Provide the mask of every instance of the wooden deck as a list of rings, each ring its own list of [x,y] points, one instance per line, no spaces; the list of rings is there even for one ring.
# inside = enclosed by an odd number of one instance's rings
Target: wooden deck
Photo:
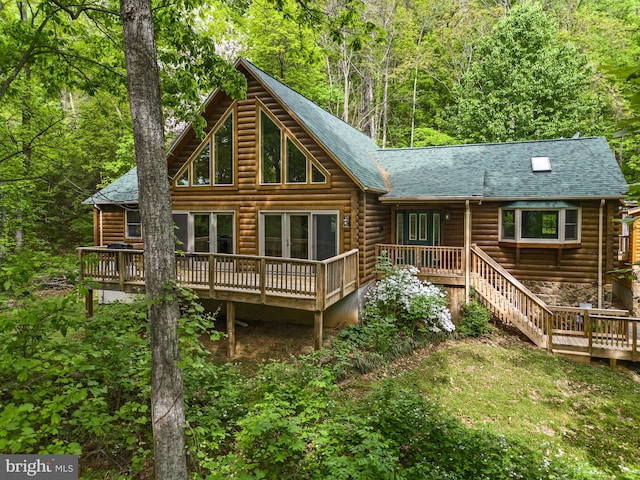
[[[465,286],[465,272],[464,249],[460,247],[426,246],[381,244],[376,246],[376,257],[384,256],[390,259],[394,265],[410,265],[418,268],[418,276],[435,284]]]
[[[321,261],[291,259],[257,256],[199,253],[176,256],[176,273],[178,284],[190,288],[201,298],[226,301],[228,348],[229,356],[233,356],[235,351],[235,303],[260,304],[314,312],[314,346],[319,349],[322,344],[323,311],[359,288],[358,263],[358,250],[352,250],[343,254]],[[81,268],[81,278],[93,281],[99,290],[114,290],[129,293],[145,293],[144,251],[140,250],[120,250],[101,247],[84,247],[78,249]],[[93,304],[91,291],[87,298],[88,314]]]
[[[201,298],[278,306],[310,311],[323,311],[358,288],[358,251],[354,250],[323,261],[304,260],[254,256],[199,253],[176,256],[177,278],[179,285],[191,288]],[[123,291],[129,293],[145,293],[143,250],[118,250],[101,247],[84,247],[79,249],[82,278],[96,281],[98,289]]]
[[[638,349],[638,326],[640,319],[629,317],[629,313],[625,310],[599,309],[588,309],[572,307],[549,307],[553,313],[551,330],[552,334],[551,347],[552,352],[570,355],[578,355],[616,360],[640,361],[640,353]]]
[[[420,277],[433,283],[457,287],[473,287],[482,301],[501,320],[517,327],[537,345],[559,354],[639,362],[638,318],[630,318],[628,311],[588,309],[573,307],[553,307],[546,304],[476,246],[471,246],[467,258],[462,247],[431,247],[396,245],[377,245],[377,254],[387,256],[395,265],[414,265]],[[178,284],[191,288],[198,297],[227,301],[227,319],[234,318],[234,303],[248,303],[284,307],[315,312],[316,346],[322,343],[322,311],[359,288],[358,251],[353,250],[323,261],[303,260],[241,255],[209,254],[190,254],[176,257]],[[87,247],[79,249],[82,277],[95,281],[99,289],[144,293],[144,274],[143,251]]]

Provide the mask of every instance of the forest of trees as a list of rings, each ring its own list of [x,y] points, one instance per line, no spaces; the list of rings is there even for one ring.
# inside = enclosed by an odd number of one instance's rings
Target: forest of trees
[[[630,183],[640,180],[640,145],[636,134],[614,136],[627,119],[637,117],[637,69],[640,56],[640,2],[636,0],[440,0],[298,1],[274,2],[270,0],[238,1],[154,2],[157,42],[161,71],[167,142],[188,121],[192,121],[202,99],[218,85],[236,96],[242,94],[243,84],[230,66],[240,55],[244,57],[371,136],[382,147],[412,147],[469,142],[491,142],[593,135],[608,137]],[[0,3],[0,214],[0,257],[10,256],[23,249],[63,251],[91,241],[91,213],[81,201],[134,166],[132,126],[128,106],[122,35],[117,3],[81,1],[34,0]]]

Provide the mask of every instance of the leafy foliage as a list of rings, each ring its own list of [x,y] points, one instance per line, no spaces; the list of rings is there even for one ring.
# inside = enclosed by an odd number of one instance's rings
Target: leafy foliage
[[[559,40],[557,29],[548,15],[537,4],[524,4],[515,8],[511,14],[496,24],[490,35],[483,38],[478,47],[471,67],[462,77],[457,92],[458,99],[453,123],[457,136],[479,142],[497,142],[519,140],[570,137],[577,132],[588,135],[597,132],[602,128],[599,122],[606,109],[593,86],[596,82],[595,71],[585,55],[569,42]]]
[[[0,416],[0,450],[9,453],[82,453],[83,461],[91,464],[93,469],[113,468],[111,462],[117,458],[127,476],[139,473],[146,468],[151,454],[151,430],[149,408],[150,384],[150,355],[145,302],[104,307],[92,318],[86,319],[76,291],[70,294],[42,299],[34,295],[22,298],[19,302],[2,310],[4,320],[0,340],[0,403],[3,407]],[[199,347],[198,337],[205,331],[211,331],[210,317],[202,314],[201,307],[192,303],[192,297],[186,296],[180,328],[184,368],[190,372],[185,381],[193,402],[203,394],[203,377],[211,365],[204,360],[205,351]]]
[[[460,320],[457,325],[457,332],[463,336],[476,337],[486,336],[490,334],[492,330],[491,326],[488,324],[491,318],[491,314],[489,310],[475,299],[464,305],[463,304]]]

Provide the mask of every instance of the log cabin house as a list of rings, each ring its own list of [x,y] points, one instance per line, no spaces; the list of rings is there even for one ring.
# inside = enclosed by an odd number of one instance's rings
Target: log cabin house
[[[619,226],[614,221],[627,185],[606,140],[600,137],[381,150],[371,139],[242,58],[235,67],[247,77],[246,99],[234,101],[221,90],[214,91],[204,104],[205,136],[201,139],[190,126],[174,140],[167,155],[177,246],[179,276],[202,297],[227,302],[227,317],[255,314],[268,308],[281,308],[276,318],[286,319],[286,311],[300,317],[300,310],[312,312],[316,327],[316,347],[321,344],[323,322],[341,323],[340,311],[332,312],[373,279],[377,256],[386,255],[395,263],[416,265],[425,279],[446,286],[453,304],[473,289],[503,320],[514,323],[540,346],[552,348],[551,306],[570,306],[560,332],[570,331],[566,320],[585,316],[579,305],[611,306],[613,289],[606,273],[616,268]],[[98,252],[103,260],[95,267],[85,267],[84,275],[98,280],[101,289],[140,292],[145,288],[142,263],[143,231],[137,207],[137,182],[135,168],[84,202],[94,205],[94,248],[80,249],[81,255]],[[131,251],[108,247],[134,247]]]

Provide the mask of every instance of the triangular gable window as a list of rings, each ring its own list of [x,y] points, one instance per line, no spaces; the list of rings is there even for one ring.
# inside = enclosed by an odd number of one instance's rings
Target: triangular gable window
[[[175,183],[176,187],[197,186],[208,186],[212,185],[223,186],[229,186],[234,184],[234,147],[233,143],[234,119],[233,114],[229,113],[206,138],[197,151],[178,174]]]
[[[265,110],[260,109],[259,120],[260,183],[264,185],[296,184],[326,184],[328,175],[294,139],[289,133],[285,132]]]

